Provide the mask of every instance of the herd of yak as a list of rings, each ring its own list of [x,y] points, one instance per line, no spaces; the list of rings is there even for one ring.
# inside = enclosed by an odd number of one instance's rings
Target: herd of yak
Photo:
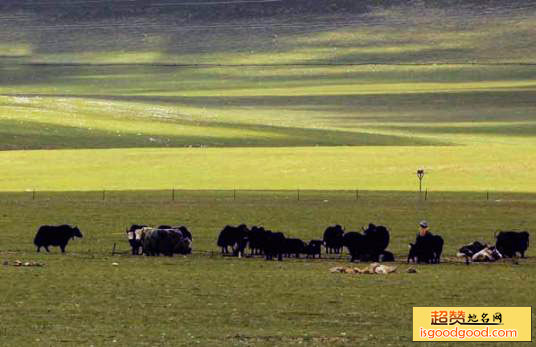
[[[322,240],[318,239],[307,242],[297,238],[286,237],[283,233],[270,231],[261,226],[248,227],[244,224],[237,226],[225,226],[218,235],[217,246],[221,248],[222,254],[243,257],[248,247],[250,251],[250,256],[261,255],[270,260],[276,258],[281,261],[285,257],[320,257],[324,246],[326,253],[340,254],[346,246],[352,260],[381,262],[394,261],[394,254],[386,250],[389,244],[390,236],[389,230],[385,226],[370,224],[360,232],[352,231],[346,232],[341,225],[330,226],[325,229]],[[143,254],[150,256],[181,254],[191,254],[193,236],[186,226],[161,225],[155,228],[144,225],[133,225],[125,231],[133,255]],[[496,236],[496,244],[492,246],[476,241],[459,249],[458,256],[465,257],[466,261],[495,261],[504,257],[514,258],[519,253],[523,258],[529,245],[529,233],[525,231],[501,231]],[[428,232],[423,235],[417,234],[415,243],[411,243],[407,262],[436,264],[440,262],[444,242],[441,236]],[[58,226],[41,226],[34,239],[38,253],[43,246],[48,253],[50,246],[59,246],[63,254],[69,240],[83,235],[78,228],[67,225]]]

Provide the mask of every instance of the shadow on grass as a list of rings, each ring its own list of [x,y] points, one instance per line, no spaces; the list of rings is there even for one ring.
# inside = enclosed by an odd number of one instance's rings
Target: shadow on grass
[[[172,127],[184,125],[206,128],[207,136],[196,136],[188,135],[186,130],[184,134],[163,134],[116,132],[35,122],[23,122],[12,120],[0,120],[0,136],[3,140],[0,144],[0,150],[47,149],[109,148],[210,146],[211,147],[273,147],[306,146],[383,146],[391,145],[404,146],[420,145],[424,146],[447,145],[448,143],[437,141],[422,140],[418,138],[359,132],[298,128],[202,121],[173,120],[161,123],[163,127]],[[221,131],[230,130],[244,130],[244,136],[210,136],[210,129]]]

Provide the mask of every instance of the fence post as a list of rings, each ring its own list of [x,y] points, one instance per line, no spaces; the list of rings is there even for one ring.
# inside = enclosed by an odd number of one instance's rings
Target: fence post
[[[175,190],[173,186],[172,191],[172,201],[175,201]]]
[[[300,198],[300,191],[301,190],[297,189],[297,199],[299,202]]]
[[[359,198],[359,190],[356,189],[355,192],[355,197],[357,201]]]
[[[236,198],[236,189],[234,189],[233,192],[233,199],[235,202]]]
[[[104,202],[105,198],[105,189],[103,189],[102,195],[102,199]]]
[[[35,200],[36,194],[35,188],[34,190],[33,188],[32,196],[32,200]]]
[[[427,200],[427,196],[428,192],[426,188],[425,193],[425,202]]]
[[[486,196],[486,200],[489,200],[489,191],[487,191]]]

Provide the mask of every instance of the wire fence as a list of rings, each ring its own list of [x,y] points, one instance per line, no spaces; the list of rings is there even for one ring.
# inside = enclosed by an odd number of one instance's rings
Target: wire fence
[[[103,189],[98,191],[48,191],[30,190],[22,192],[0,192],[0,201],[59,201],[63,200],[74,201],[109,201],[116,202],[159,201],[181,202],[188,201],[254,201],[270,201],[274,200],[289,201],[316,201],[320,202],[343,201],[397,200],[404,201],[488,201],[492,202],[513,201],[536,201],[536,193],[484,191],[470,192],[457,192],[435,191],[424,189],[420,191],[387,191],[352,189],[338,190],[286,189],[228,189],[196,190],[171,188],[166,190],[137,190],[125,191]]]

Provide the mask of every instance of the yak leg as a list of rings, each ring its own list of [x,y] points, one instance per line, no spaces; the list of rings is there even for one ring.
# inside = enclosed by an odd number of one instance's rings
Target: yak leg
[[[47,247],[49,246],[44,246],[44,247],[48,254],[50,252],[49,248]]]

